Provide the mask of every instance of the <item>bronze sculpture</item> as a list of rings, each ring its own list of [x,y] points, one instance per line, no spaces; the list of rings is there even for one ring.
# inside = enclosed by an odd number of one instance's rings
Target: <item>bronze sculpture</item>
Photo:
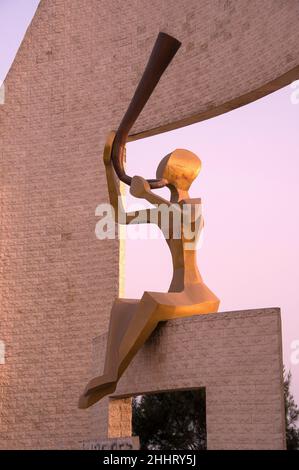
[[[128,133],[141,111],[157,83],[160,77],[179,47],[180,43],[164,33],[160,33],[147,67],[126,114],[117,132],[109,132],[104,151],[104,159],[110,202],[115,211],[117,223],[147,223],[155,221],[164,234],[172,256],[173,268],[173,277],[167,293],[155,292],[145,292],[140,300],[130,299],[118,299],[114,302],[111,313],[103,375],[96,377],[89,382],[79,401],[79,408],[87,408],[105,396],[113,393],[121,376],[137,352],[153,331],[159,322],[180,317],[218,312],[219,300],[203,282],[197,267],[196,256],[196,242],[203,225],[200,209],[201,199],[190,199],[188,191],[193,181],[197,176],[201,167],[201,161],[195,154],[187,150],[177,149],[162,159],[157,169],[156,180],[147,181],[139,176],[131,178],[125,174],[123,161],[126,141]],[[136,197],[145,199],[156,207],[126,214],[121,204],[120,192],[117,176],[122,180],[129,184],[131,194]],[[173,210],[167,234],[159,214],[162,207]],[[170,190],[170,201],[155,194],[152,189],[167,186]],[[189,209],[186,217],[184,210],[185,206]],[[176,237],[176,229],[179,229],[180,236]]]

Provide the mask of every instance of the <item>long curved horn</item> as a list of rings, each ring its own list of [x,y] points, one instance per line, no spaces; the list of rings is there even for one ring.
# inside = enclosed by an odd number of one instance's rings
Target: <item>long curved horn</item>
[[[115,170],[120,180],[129,185],[130,185],[132,178],[125,173],[124,166],[124,151],[126,142],[131,129],[151,95],[159,81],[162,75],[178,50],[181,44],[177,39],[161,31],[158,35],[151,54],[143,74],[134,94],[129,106],[117,130],[113,145],[112,154],[112,159]],[[165,186],[164,180],[148,180],[152,189],[159,188]]]

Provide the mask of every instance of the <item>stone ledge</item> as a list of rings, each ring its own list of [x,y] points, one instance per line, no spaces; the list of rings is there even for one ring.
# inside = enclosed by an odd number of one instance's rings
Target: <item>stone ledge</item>
[[[264,308],[259,309],[193,316],[169,321],[159,325],[155,331],[136,356],[120,380],[116,391],[111,398],[120,400],[131,395],[176,390],[206,387],[206,397],[208,440],[208,449],[246,449],[285,449],[285,432],[283,390],[281,328],[280,308]],[[94,355],[94,374],[100,374],[103,366],[107,334],[95,338],[93,343]],[[97,413],[106,403],[94,407],[94,423]],[[117,416],[113,416],[113,421],[118,420]],[[114,421],[113,428],[118,428]],[[108,421],[111,428],[110,417]]]

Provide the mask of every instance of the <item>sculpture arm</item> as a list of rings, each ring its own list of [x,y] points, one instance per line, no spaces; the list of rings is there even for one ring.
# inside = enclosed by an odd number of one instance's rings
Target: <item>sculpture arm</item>
[[[126,212],[124,206],[122,202],[122,197],[119,186],[114,169],[110,163],[109,165],[105,165],[107,184],[109,196],[109,200],[114,210],[115,218],[115,222],[121,224],[135,224],[148,223],[151,218],[151,213],[152,209],[139,210],[135,212]]]
[[[133,176],[130,188],[130,193],[137,198],[141,198],[145,199],[152,204],[156,205],[164,204],[171,207],[172,203],[156,194],[152,191],[148,182],[143,178],[139,176]],[[163,181],[167,184],[166,180]]]
[[[104,151],[103,158],[105,168],[108,192],[109,194],[109,200],[114,210],[115,222],[121,224],[133,224],[148,223],[151,218],[151,211],[156,209],[147,209],[134,212],[130,212],[126,213],[125,209],[122,202],[122,198],[119,186],[119,182],[116,176],[113,166],[111,158],[113,141],[115,134],[112,130],[108,135]]]

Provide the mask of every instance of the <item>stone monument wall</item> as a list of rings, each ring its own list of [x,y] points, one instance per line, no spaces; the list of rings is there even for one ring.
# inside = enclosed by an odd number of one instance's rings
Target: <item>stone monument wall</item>
[[[5,81],[5,103],[0,105],[0,242],[0,340],[5,343],[5,364],[0,363],[0,448],[76,448],[78,442],[88,438],[90,412],[77,410],[78,397],[91,372],[91,338],[106,331],[111,304],[118,293],[119,253],[117,240],[98,241],[94,235],[96,205],[107,200],[101,153],[107,132],[116,127],[131,97],[158,32],[162,30],[179,38],[183,45],[158,87],[133,131],[136,137],[176,127],[227,111],[283,86],[298,77],[299,53],[298,0],[275,1],[179,0],[42,0]]]
[[[285,424],[283,390],[283,374],[280,309],[259,309],[253,310],[202,315],[181,319],[173,320],[161,325],[138,353],[120,381],[112,398],[104,400],[93,407],[92,425],[95,438],[116,437],[125,437],[129,435],[131,423],[129,396],[149,393],[205,387],[206,393],[207,449],[285,449]],[[106,348],[106,334],[94,339],[94,363],[95,373],[101,373]]]

